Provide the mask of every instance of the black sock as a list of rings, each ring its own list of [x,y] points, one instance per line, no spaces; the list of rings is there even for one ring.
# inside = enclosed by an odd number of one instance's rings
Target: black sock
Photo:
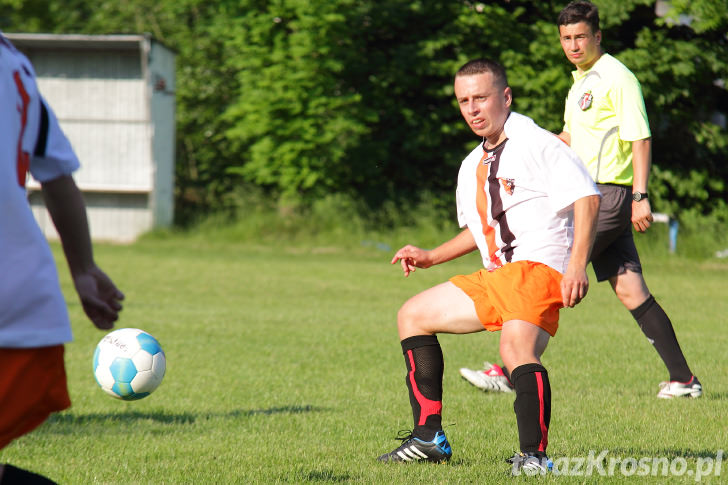
[[[691,379],[692,375],[676,337],[671,321],[662,308],[651,294],[647,300],[631,312],[643,332],[655,348],[669,371],[671,381],[687,382]]]
[[[406,383],[408,388],[414,423],[413,436],[429,441],[433,439],[437,431],[442,429],[441,421],[442,399],[442,381],[444,366],[442,351],[436,336],[432,335],[423,335],[406,338],[400,342],[402,347],[407,369]]]
[[[533,363],[519,366],[511,372],[511,379],[515,388],[516,396],[514,406],[518,427],[520,446],[521,451],[539,454],[545,454],[548,441],[548,428],[550,423],[551,403],[551,393],[548,375],[546,370],[542,365]]]
[[[4,464],[4,471],[0,480],[0,485],[56,485],[56,483],[47,478],[29,471],[18,468],[8,464]]]

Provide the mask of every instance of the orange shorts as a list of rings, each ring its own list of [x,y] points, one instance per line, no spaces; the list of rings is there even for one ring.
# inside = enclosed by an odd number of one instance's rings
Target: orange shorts
[[[31,431],[44,422],[52,412],[64,410],[70,406],[64,363],[64,345],[50,347],[23,349],[0,348],[0,450],[13,440]]]
[[[517,261],[491,271],[483,269],[470,275],[460,275],[450,278],[451,282],[461,289],[474,301],[477,315],[486,330],[493,331],[501,331],[503,323],[512,320],[523,320],[537,325],[553,336],[558,328],[559,310],[563,305],[560,285],[562,274],[544,264],[528,261]]]

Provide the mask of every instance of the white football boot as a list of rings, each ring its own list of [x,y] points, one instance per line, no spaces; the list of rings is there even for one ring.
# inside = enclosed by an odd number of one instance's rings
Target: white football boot
[[[702,396],[702,387],[697,377],[693,376],[688,382],[669,381],[669,382],[660,382],[660,389],[657,395],[658,398],[666,399],[670,399],[678,397],[682,397],[697,398]]]
[[[485,362],[483,370],[474,370],[466,368],[459,368],[460,375],[467,381],[474,386],[484,391],[507,392],[514,392],[514,388],[504,373],[502,368],[498,365]]]
[[[543,475],[553,470],[553,462],[548,458],[544,452],[534,453],[527,453],[519,452],[514,454],[514,456],[506,460],[507,462],[512,464],[512,475],[516,476],[524,473],[529,476],[539,475]]]

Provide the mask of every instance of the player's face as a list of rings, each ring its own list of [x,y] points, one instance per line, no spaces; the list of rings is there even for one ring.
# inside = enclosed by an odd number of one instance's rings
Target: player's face
[[[487,72],[481,74],[457,76],[454,85],[455,94],[462,116],[476,135],[484,137],[492,144],[498,144],[503,136],[503,126],[508,116],[511,103],[511,91],[509,87],[504,88],[495,83],[491,73]]]
[[[559,26],[560,39],[563,50],[568,60],[576,66],[578,70],[583,71],[591,68],[601,55],[601,31],[592,32],[591,27],[585,22],[578,22],[578,23]]]

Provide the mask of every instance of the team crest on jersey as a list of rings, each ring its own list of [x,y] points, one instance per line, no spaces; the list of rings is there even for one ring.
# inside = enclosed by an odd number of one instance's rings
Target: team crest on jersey
[[[501,178],[499,179],[505,191],[508,195],[513,195],[513,193],[515,186],[515,180],[513,179]]]
[[[591,107],[593,100],[593,96],[591,93],[591,91],[587,91],[581,96],[578,102],[579,106],[582,111],[585,111]]]
[[[496,156],[494,152],[491,156],[485,156],[487,155],[487,151],[482,158],[481,161],[483,165],[487,165],[491,163],[496,160]]]

